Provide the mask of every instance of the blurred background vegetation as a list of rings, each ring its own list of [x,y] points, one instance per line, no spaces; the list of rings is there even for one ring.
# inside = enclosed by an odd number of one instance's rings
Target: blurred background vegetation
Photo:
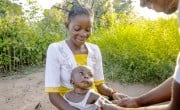
[[[179,50],[180,42],[177,23],[177,18],[163,19],[165,18],[159,18],[155,20],[145,19],[134,14],[131,0],[78,0],[80,2],[90,6],[94,10],[95,16],[93,34],[88,41],[99,45],[102,53],[104,72],[106,78],[126,83],[132,83],[136,82],[145,83],[160,83],[168,77],[173,74],[176,58]],[[28,4],[29,8],[24,10],[23,3],[17,0],[9,1],[11,0],[1,0],[0,3],[0,73],[9,75],[13,72],[19,71],[24,67],[28,67],[40,65],[45,65],[46,51],[48,44],[69,38],[64,25],[66,18],[67,11],[72,5],[72,0],[65,0],[60,4],[56,4],[50,9],[43,10],[40,8],[35,0],[29,0]],[[42,10],[43,16],[39,15]]]

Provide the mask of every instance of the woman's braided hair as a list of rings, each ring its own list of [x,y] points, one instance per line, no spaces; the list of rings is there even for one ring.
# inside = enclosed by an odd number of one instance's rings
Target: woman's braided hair
[[[88,7],[84,5],[82,5],[77,2],[73,2],[73,5],[69,12],[67,19],[69,23],[70,21],[71,23],[71,19],[76,16],[79,15],[86,15],[90,17],[93,17],[93,13],[92,9],[91,9]]]

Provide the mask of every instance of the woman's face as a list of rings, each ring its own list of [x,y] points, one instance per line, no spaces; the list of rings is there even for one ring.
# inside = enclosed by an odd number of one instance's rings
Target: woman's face
[[[68,30],[70,35],[70,39],[74,45],[79,46],[83,45],[87,40],[91,34],[92,28],[92,18],[86,15],[76,15],[78,16],[74,16],[72,19],[71,17],[71,21],[69,23],[68,22],[66,26]]]
[[[150,9],[152,9],[158,12],[163,12],[167,14],[170,14],[176,11],[178,6],[178,0],[141,0],[140,3],[141,1],[141,6],[145,6],[149,8]]]

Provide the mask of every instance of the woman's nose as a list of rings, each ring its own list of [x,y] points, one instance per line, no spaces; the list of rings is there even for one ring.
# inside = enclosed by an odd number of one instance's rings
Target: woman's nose
[[[81,32],[81,37],[87,37],[88,35],[88,33],[84,31]]]
[[[82,33],[81,36],[82,37],[87,37],[87,34],[86,33]]]

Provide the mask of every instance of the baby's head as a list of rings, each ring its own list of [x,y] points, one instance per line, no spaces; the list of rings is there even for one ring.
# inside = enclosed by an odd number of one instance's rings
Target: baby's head
[[[77,87],[83,89],[89,89],[92,85],[94,81],[93,77],[94,75],[90,67],[86,66],[78,66],[72,70],[70,83],[73,84],[74,87]]]

